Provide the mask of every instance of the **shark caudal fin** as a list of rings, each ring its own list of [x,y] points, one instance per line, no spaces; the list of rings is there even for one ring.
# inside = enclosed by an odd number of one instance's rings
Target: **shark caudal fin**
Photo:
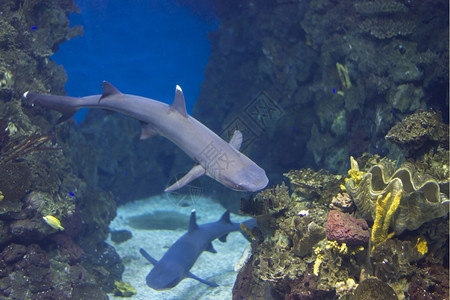
[[[38,94],[30,93],[28,91],[23,94],[23,97],[33,106],[36,104],[43,106],[47,108],[55,110],[63,114],[57,121],[58,124],[72,117],[78,110],[76,106],[80,100],[79,98],[63,96],[47,95]]]

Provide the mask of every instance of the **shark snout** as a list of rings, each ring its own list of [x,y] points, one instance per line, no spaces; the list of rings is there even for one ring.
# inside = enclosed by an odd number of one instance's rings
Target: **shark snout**
[[[234,190],[241,191],[256,192],[261,190],[265,188],[268,184],[269,180],[264,170],[255,164],[252,168],[243,168],[235,171],[229,176],[224,180],[221,180],[221,183],[230,188]]]
[[[255,192],[259,191],[265,188],[268,184],[269,180],[266,175],[265,172],[263,175],[259,175],[252,178],[251,182],[248,183],[243,185],[246,191]]]

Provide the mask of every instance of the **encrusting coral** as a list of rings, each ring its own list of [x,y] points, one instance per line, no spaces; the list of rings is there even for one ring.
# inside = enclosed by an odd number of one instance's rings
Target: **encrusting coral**
[[[377,210],[377,201],[380,196],[384,199],[401,195],[398,199],[398,208],[394,211],[390,210],[393,215],[393,220],[392,224],[395,234],[401,234],[405,229],[414,230],[418,228],[423,224],[433,219],[445,216],[449,210],[449,202],[448,195],[445,194],[437,181],[433,178],[424,174],[419,174],[411,163],[404,163],[401,167],[394,171],[394,167],[393,163],[384,160],[370,168],[368,172],[363,174],[360,181],[352,176],[346,181],[345,186],[347,193],[351,196],[357,207],[360,214],[367,220],[376,220]],[[359,171],[358,167],[354,165],[352,169]]]

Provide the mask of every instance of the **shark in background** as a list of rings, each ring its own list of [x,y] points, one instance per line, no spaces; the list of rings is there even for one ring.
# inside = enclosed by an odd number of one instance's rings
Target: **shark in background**
[[[246,156],[239,151],[243,139],[241,131],[236,130],[229,143],[225,141],[200,122],[187,114],[184,96],[180,87],[176,86],[175,98],[172,105],[144,97],[122,93],[108,82],[103,82],[103,94],[83,97],[79,98],[75,97],[35,94],[27,92],[23,95],[32,105],[36,104],[63,113],[58,122],[64,121],[70,118],[81,108],[97,108],[115,111],[128,115],[140,121],[141,125],[141,140],[157,135],[161,135],[169,139],[179,147],[197,163],[184,177],[165,189],[166,193],[179,189],[202,175],[206,175],[216,180],[232,190],[255,192],[267,187],[268,179],[264,170]]]
[[[141,247],[140,252],[154,267],[146,277],[146,282],[148,286],[156,290],[165,290],[175,287],[181,281],[186,278],[191,278],[208,285],[212,287],[217,287],[217,284],[200,278],[189,271],[203,251],[216,252],[211,242],[217,238],[224,243],[228,234],[234,231],[240,231],[248,240],[249,238],[242,229],[241,224],[248,230],[251,230],[257,226],[256,220],[250,219],[242,223],[233,223],[230,220],[230,212],[227,210],[217,222],[196,225],[196,212],[193,210],[190,217],[188,232],[181,236],[167,251],[159,261],[158,261],[151,256]]]

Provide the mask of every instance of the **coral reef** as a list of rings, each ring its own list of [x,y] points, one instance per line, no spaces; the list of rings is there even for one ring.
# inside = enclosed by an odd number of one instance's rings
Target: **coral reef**
[[[322,203],[330,202],[332,197],[327,190],[337,191],[342,180],[342,176],[335,177],[329,174],[325,176],[322,172],[314,172],[310,170],[301,170],[297,172],[291,172],[291,187],[297,188],[296,184],[300,179],[294,174],[309,174],[318,187],[319,178],[323,179],[319,193],[303,193],[303,198],[294,192],[290,195],[285,185],[262,191],[251,201],[242,200],[242,210],[255,216],[258,223],[259,229],[254,234],[255,238],[252,242],[252,250],[253,256],[239,274],[234,290],[234,299],[249,299],[261,297],[265,294],[271,294],[274,298],[285,297],[290,300],[303,295],[334,298],[337,282],[345,281],[350,277],[356,278],[361,271],[360,267],[355,266],[355,259],[366,251],[358,246],[354,246],[326,241],[325,225],[329,209]],[[367,244],[369,235],[367,231],[364,238]]]
[[[406,278],[410,278],[417,270],[417,262],[424,258],[424,254],[420,253],[415,245],[416,241],[411,241],[407,240],[403,241],[394,239],[391,239],[377,246],[371,253],[371,260],[375,276],[383,281],[400,282]],[[407,288],[404,283],[401,289]]]
[[[416,171],[412,163],[405,163],[395,171],[395,164],[388,159],[366,154],[356,160],[351,158],[351,168],[346,179],[308,170],[290,171],[290,176],[292,191],[291,195],[284,185],[262,191],[256,197],[242,201],[242,210],[255,216],[260,229],[253,231],[252,256],[240,272],[233,290],[233,299],[254,299],[269,297],[276,299],[367,299],[368,294],[370,298],[407,299],[422,294],[421,286],[433,292],[432,286],[436,286],[436,295],[442,295],[445,288],[444,280],[448,280],[448,273],[440,272],[428,281],[422,275],[413,277],[415,272],[428,270],[433,265],[446,266],[448,262],[448,221],[446,208],[448,204],[447,195],[435,192],[448,181],[441,165],[429,170],[440,175],[434,178]],[[338,210],[330,210],[326,203],[330,204],[332,198],[348,204],[352,198],[358,208],[352,213],[366,218],[368,222]],[[359,205],[364,194],[351,195],[354,188],[365,186],[370,177],[372,190],[379,194],[369,206]],[[440,212],[435,215],[426,209],[434,211],[426,202],[435,203],[427,198],[429,193],[436,197]],[[320,193],[310,192],[307,178],[311,178]],[[350,194],[338,194],[338,186],[345,181],[344,189]],[[386,188],[396,180],[400,182],[398,190]],[[426,165],[424,161],[417,161],[417,165]],[[301,178],[295,174],[309,174]],[[301,196],[295,190],[300,187]],[[415,200],[406,204],[402,201]],[[427,159],[435,162],[430,155]],[[416,282],[411,286],[412,277]],[[372,234],[368,233],[370,224]],[[307,184],[301,185],[303,179]]]
[[[114,289],[113,291],[114,295],[124,297],[131,297],[134,295],[136,295],[136,289],[132,287],[129,283],[116,281],[114,284]]]
[[[425,268],[420,269],[418,273],[414,274],[409,287],[408,292],[411,300],[426,299],[449,299],[449,271],[442,266],[435,264]]]
[[[337,195],[333,197],[330,205],[330,209],[339,210],[343,212],[350,213],[354,212],[356,208],[353,201],[350,196],[346,193],[338,193]]]
[[[397,295],[393,289],[386,283],[378,279],[371,278],[365,280],[361,282],[355,290],[351,299],[357,300],[370,299],[377,299],[396,300],[398,299]]]
[[[439,146],[448,150],[449,140],[449,130],[448,126],[442,122],[442,118],[440,114],[433,111],[424,112],[420,111],[408,116],[390,129],[385,138],[390,142],[397,144],[404,150],[407,156],[417,157],[419,154],[427,153],[432,148]]]
[[[394,164],[384,159],[381,163],[372,167],[363,175],[359,184],[351,177],[345,184],[346,191],[350,194],[356,205],[360,214],[367,220],[375,220],[378,208],[377,199],[381,196],[385,199],[397,196],[400,191],[401,193],[400,201],[396,210],[392,225],[396,234],[400,234],[407,229],[412,230],[416,229],[426,222],[446,215],[449,210],[449,203],[448,195],[441,192],[439,183],[434,179],[424,174],[418,174],[411,163],[404,163],[401,167],[394,171]],[[390,197],[387,196],[389,192]]]
[[[93,250],[90,245],[106,239],[108,225],[115,213],[115,205],[112,195],[92,186],[76,175],[73,171],[67,150],[71,148],[66,143],[72,124],[64,124],[55,129],[53,123],[57,117],[54,113],[22,103],[22,94],[28,90],[44,93],[64,94],[64,85],[67,78],[62,68],[48,58],[57,50],[60,43],[82,33],[81,27],[69,28],[68,14],[78,10],[72,0],[54,1],[40,1],[36,0],[18,1],[5,0],[0,3],[0,156],[0,189],[2,197],[0,204],[0,297],[15,299],[75,299],[79,296],[104,299],[106,289],[112,291],[113,281],[121,278],[120,261],[116,258],[113,265],[103,264],[99,261],[88,262],[80,257],[104,249]],[[96,267],[109,275],[98,279]],[[114,251],[106,251],[103,256],[114,258]],[[43,217],[58,229],[65,229],[59,232],[44,221]],[[59,227],[55,220],[61,221]],[[100,209],[95,205],[102,205]]]
[[[328,172],[315,172],[310,169],[301,169],[299,170],[292,170],[283,175],[290,180],[291,188],[293,192],[292,197],[297,201],[305,200],[312,201],[321,199],[328,201],[332,196],[336,194],[339,189],[343,176],[337,175],[333,175]]]

